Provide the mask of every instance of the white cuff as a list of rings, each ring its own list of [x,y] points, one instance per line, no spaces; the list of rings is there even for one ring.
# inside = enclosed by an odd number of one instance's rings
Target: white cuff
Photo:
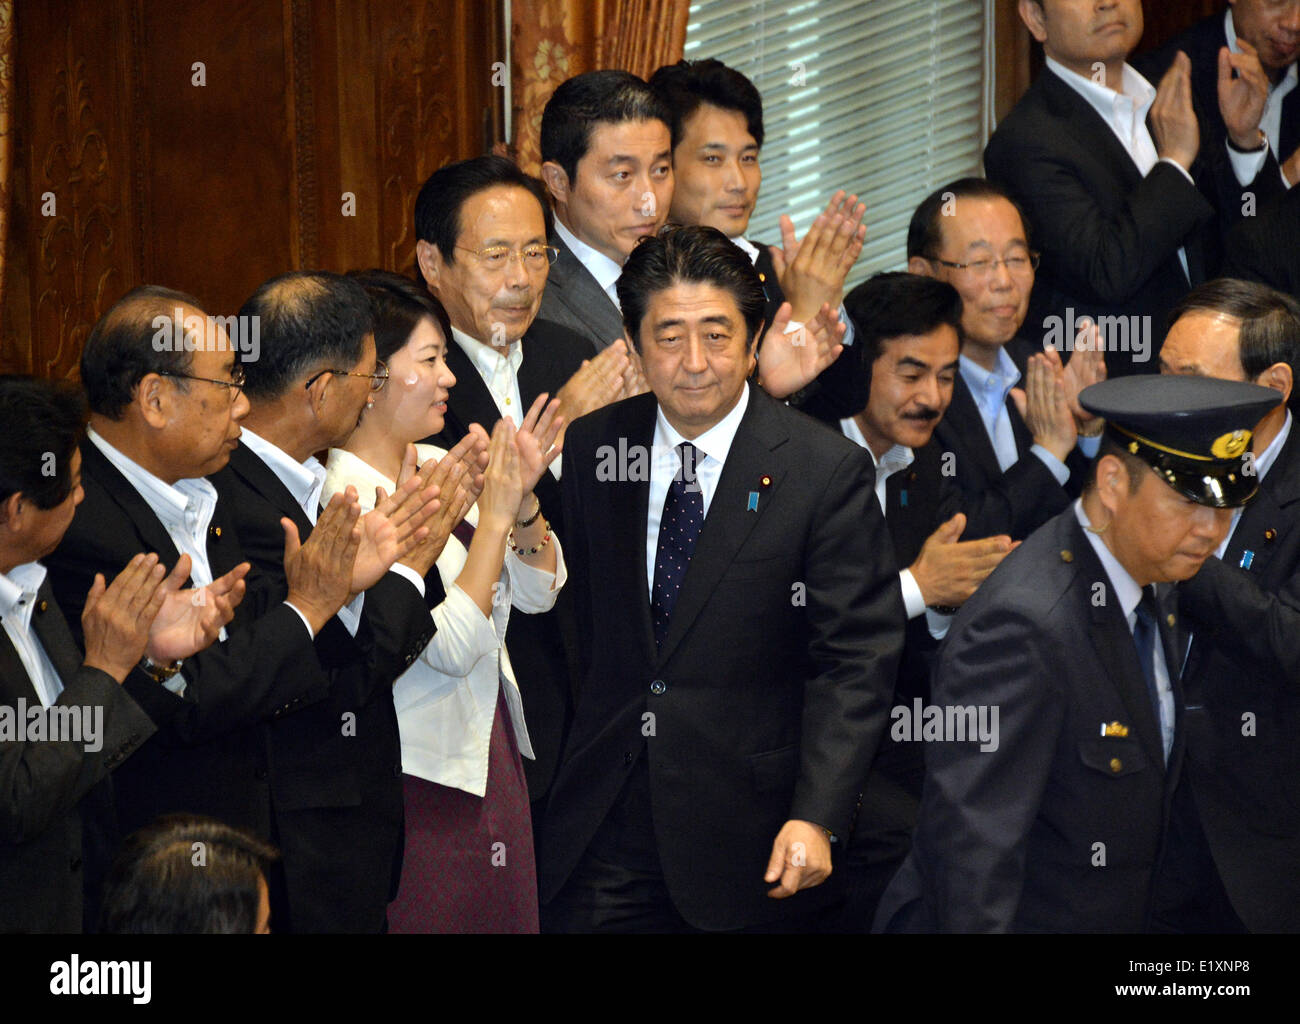
[[[909,568],[900,571],[899,578],[905,609],[909,620],[917,617],[926,612],[926,604],[919,586]]]
[[[1257,177],[1268,155],[1268,145],[1258,151],[1243,153],[1236,150],[1225,140],[1225,145],[1227,149],[1230,163],[1235,176],[1241,186],[1247,186]]]
[[[422,598],[426,595],[424,580],[413,568],[400,563],[395,563],[388,571],[395,572],[412,583],[416,588]]]

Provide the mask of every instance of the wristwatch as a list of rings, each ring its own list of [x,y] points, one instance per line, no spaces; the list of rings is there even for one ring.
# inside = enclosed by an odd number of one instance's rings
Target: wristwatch
[[[1262,128],[1258,128],[1259,140],[1257,145],[1248,149],[1240,147],[1234,144],[1230,135],[1227,139],[1227,143],[1230,149],[1236,152],[1245,154],[1258,153],[1265,150],[1268,146],[1268,137],[1266,133]]]
[[[161,684],[166,682],[179,672],[183,663],[183,659],[178,659],[168,663],[159,663],[154,661],[146,654],[138,664],[138,668],[156,682]]]

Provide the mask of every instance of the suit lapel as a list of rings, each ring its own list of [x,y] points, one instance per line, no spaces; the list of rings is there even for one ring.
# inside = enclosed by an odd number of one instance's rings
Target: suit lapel
[[[1105,676],[1118,692],[1125,707],[1153,764],[1163,768],[1165,763],[1162,737],[1138,658],[1133,636],[1105,570],[1070,509],[1061,516],[1069,516],[1068,531],[1063,548],[1077,552],[1076,564],[1086,579],[1105,582],[1105,601],[1099,606],[1090,600],[1091,626],[1088,637],[1105,669]]]
[[[306,540],[312,528],[312,523],[287,488],[270,467],[255,453],[245,445],[241,444],[232,452],[229,464],[230,470],[243,479],[250,488],[270,502],[283,515],[291,519],[297,527],[302,540]]]
[[[88,437],[81,442],[82,466],[83,475],[90,477],[102,486],[107,495],[120,506],[142,539],[146,552],[156,552],[169,568],[175,565],[179,553],[166,530],[154,511],[145,501],[131,484]]]
[[[478,423],[490,433],[500,417],[500,413],[491,394],[473,362],[457,341],[453,339],[447,346],[447,363],[457,380],[456,385],[450,390],[448,418],[456,420],[456,441],[464,437],[471,423]],[[517,426],[522,415],[513,416]],[[521,364],[521,394],[523,389]]]
[[[960,373],[955,378],[953,397],[942,421],[950,424],[955,434],[964,439],[971,455],[975,458],[985,477],[995,479],[1002,473],[979,410],[971,393]]]
[[[1295,512],[1286,508],[1300,500],[1300,432],[1293,416],[1291,431],[1273,466],[1261,482],[1257,495],[1244,509],[1222,561],[1231,566],[1240,566],[1246,551],[1251,552],[1248,570],[1257,575],[1266,571],[1283,538],[1293,527]]]
[[[683,582],[681,592],[673,611],[668,634],[658,656],[661,663],[667,660],[704,607],[722,575],[733,561],[756,524],[779,497],[786,468],[783,461],[772,452],[786,441],[787,435],[766,405],[770,400],[758,389],[751,387],[748,406],[735,436]],[[761,498],[755,511],[750,509],[749,494],[757,491]],[[765,487],[759,483],[763,476],[770,477],[770,485]]]
[[[650,461],[646,461],[645,479],[634,479],[631,474],[621,474],[618,481],[599,484],[610,489],[610,515],[611,557],[615,563],[610,577],[635,580],[633,605],[639,620],[636,629],[647,662],[654,662],[655,641],[650,611],[649,588],[646,565],[646,527],[648,515]],[[619,419],[612,439],[616,446],[624,437],[628,452],[641,451],[651,454],[658,406],[653,394],[649,393],[622,403],[624,413]]]
[[[1100,164],[1110,169],[1122,178],[1127,191],[1136,185],[1143,177],[1133,159],[1095,109],[1054,71],[1046,67],[1040,73],[1038,81],[1042,83],[1046,100],[1058,117],[1067,122],[1074,145],[1082,152],[1096,153]]]
[[[578,320],[587,326],[588,330],[599,339],[597,349],[602,349],[624,334],[621,315],[618,308],[590,272],[567,246],[556,231],[550,242],[560,253],[547,281],[547,288],[555,290],[555,298],[561,301]]]
[[[32,614],[32,627],[48,657],[65,686],[73,679],[82,661],[81,655],[58,606],[54,599],[53,591],[47,576],[38,590],[38,603]]]

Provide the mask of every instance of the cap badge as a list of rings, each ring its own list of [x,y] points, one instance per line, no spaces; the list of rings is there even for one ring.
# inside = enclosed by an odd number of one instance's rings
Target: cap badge
[[[1239,430],[1222,435],[1211,444],[1211,452],[1217,459],[1234,459],[1240,456],[1246,449],[1250,441],[1251,431]]]

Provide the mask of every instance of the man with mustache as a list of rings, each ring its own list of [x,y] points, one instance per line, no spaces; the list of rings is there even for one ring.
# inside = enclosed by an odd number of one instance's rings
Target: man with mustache
[[[1300,674],[1295,637],[1300,625],[1300,442],[1289,407],[1300,358],[1300,304],[1258,284],[1222,278],[1195,289],[1178,308],[1161,355],[1163,372],[1252,382],[1275,389],[1283,400],[1255,425],[1252,450],[1259,495],[1235,517],[1228,535],[1196,576],[1178,589],[1184,622],[1192,637],[1183,675],[1187,740],[1183,785],[1175,795],[1170,847],[1162,873],[1158,922],[1168,930],[1223,932],[1300,932],[1300,767],[1294,736],[1300,724],[1300,701],[1294,683]]]
[[[1046,67],[991,138],[984,155],[987,177],[1007,188],[1027,212],[1042,258],[1028,319],[1034,333],[1084,317],[1118,317],[1127,334],[1108,338],[1107,364],[1111,375],[1155,372],[1159,329],[1173,305],[1218,266],[1218,212],[1241,202],[1241,186],[1231,169],[1227,146],[1215,147],[1202,137],[1194,107],[1188,58],[1180,55],[1155,87],[1126,61],[1143,33],[1142,0],[1019,0],[1019,13],[1034,38],[1043,44]],[[1229,60],[1241,77],[1225,77],[1219,101],[1232,145],[1264,152],[1256,129],[1263,89],[1245,54]]]
[[[869,403],[857,414],[834,423],[848,438],[869,450],[875,467],[875,495],[886,522],[900,570],[899,579],[909,622],[893,702],[910,708],[915,698],[929,702],[932,658],[957,606],[964,603],[1014,546],[1008,535],[960,541],[966,526],[959,489],[943,469],[943,451],[930,439],[950,404],[957,376],[962,302],[954,287],[927,276],[884,272],[853,288],[844,303],[861,330],[849,357],[861,360],[863,376],[869,380]],[[894,741],[887,733],[879,747],[864,787],[844,866],[847,901],[842,918],[845,929],[859,931],[869,928],[878,898],[907,853],[921,791],[923,768],[920,744]]]
[[[1100,422],[1077,405],[1077,391],[1106,374],[1102,354],[1094,344],[1073,352],[1063,371],[1059,353],[1019,335],[1029,307],[1038,255],[1030,248],[1028,231],[1019,207],[1002,187],[979,178],[965,178],[943,185],[920,203],[910,221],[907,244],[908,270],[952,284],[961,297],[961,356],[949,408],[936,429],[936,441],[959,488],[969,535],[979,537],[1003,532],[1019,540],[1064,508],[1077,492],[1089,458],[1095,453]]]
[[[1088,410],[1107,419],[1103,442],[1082,498],[1033,534],[996,569],[956,615],[941,651],[932,689],[932,704],[955,714],[986,709],[984,719],[996,723],[987,737],[956,729],[925,745],[926,778],[912,850],[882,898],[876,925],[887,930],[963,932],[1135,932],[1151,927],[1153,881],[1184,753],[1187,716],[1182,710],[1177,611],[1163,585],[1192,578],[1228,533],[1234,510],[1255,495],[1258,478],[1246,472],[1252,428],[1281,401],[1279,392],[1253,384],[1163,375],[1106,381],[1086,389],[1079,399]]]

